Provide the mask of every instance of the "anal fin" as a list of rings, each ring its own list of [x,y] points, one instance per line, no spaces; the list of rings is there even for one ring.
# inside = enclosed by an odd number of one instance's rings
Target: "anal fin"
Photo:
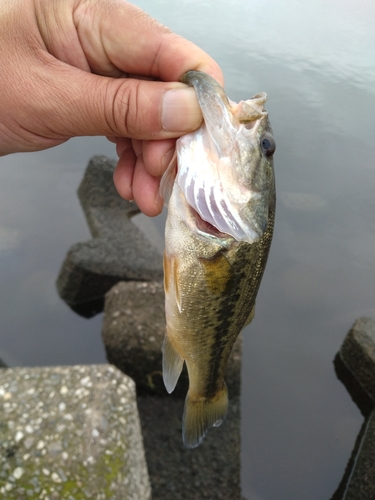
[[[244,325],[244,327],[250,324],[253,319],[255,315],[255,303]]]
[[[219,427],[226,417],[228,409],[228,394],[225,382],[223,388],[210,398],[198,397],[192,397],[188,392],[185,403],[183,422],[183,439],[184,445],[188,448],[194,448],[200,445],[210,427]]]
[[[182,370],[184,361],[181,357],[177,352],[169,340],[168,336],[166,333],[164,340],[162,348],[163,360],[162,364],[164,384],[168,393],[173,392],[178,380]]]

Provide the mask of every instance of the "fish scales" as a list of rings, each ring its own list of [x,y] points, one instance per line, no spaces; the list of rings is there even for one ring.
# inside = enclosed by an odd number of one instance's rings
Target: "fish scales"
[[[189,377],[189,389],[186,399],[183,420],[183,441],[186,446],[192,448],[200,444],[209,427],[220,425],[227,415],[228,397],[224,378],[229,357],[234,343],[243,327],[251,321],[254,315],[255,301],[265,267],[272,238],[275,210],[275,188],[272,157],[275,146],[267,114],[263,107],[266,94],[259,94],[247,101],[236,104],[228,100],[224,91],[210,76],[191,70],[181,80],[194,86],[205,122],[198,132],[182,137],[177,143],[178,163],[171,165],[162,181],[163,193],[169,197],[164,263],[167,329],[163,347],[163,377],[168,393],[173,391],[185,361]]]

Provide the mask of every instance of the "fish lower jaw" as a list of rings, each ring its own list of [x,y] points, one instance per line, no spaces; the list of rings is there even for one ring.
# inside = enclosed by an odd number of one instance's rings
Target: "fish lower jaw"
[[[229,240],[228,239],[245,242],[251,244],[255,242],[259,241],[262,235],[249,225],[246,225],[246,228],[239,227],[235,227],[231,228],[231,232],[223,232],[218,228],[214,225],[207,221],[203,219],[197,211],[190,207],[191,214],[192,214],[195,226],[200,235],[210,238],[221,239]]]
[[[191,208],[191,210],[197,230],[202,234],[208,236],[222,239],[226,239],[231,237],[229,234],[221,232],[218,228],[209,222],[204,220],[197,211]]]

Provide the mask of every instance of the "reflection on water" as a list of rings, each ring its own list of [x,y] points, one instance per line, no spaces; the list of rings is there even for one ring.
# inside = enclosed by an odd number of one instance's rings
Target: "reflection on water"
[[[0,355],[8,365],[42,365],[105,362],[105,357],[100,335],[101,315],[88,321],[72,313],[57,295],[55,281],[66,253],[72,244],[91,238],[76,192],[90,156],[101,152],[114,156],[113,146],[104,139],[76,139],[52,150],[31,154],[19,154],[0,158],[0,227],[5,228],[4,232],[0,232]]]
[[[172,29],[196,42],[217,59],[224,71],[228,96],[237,101],[264,89],[270,97],[267,106],[277,142],[275,161],[278,196],[277,216],[274,240],[267,269],[258,297],[256,317],[244,337],[242,384],[242,472],[243,494],[247,500],[306,500],[329,499],[341,480],[363,418],[334,372],[333,360],[347,331],[358,316],[374,316],[374,247],[373,212],[374,160],[373,137],[375,109],[373,48],[375,36],[372,27],[375,12],[374,3],[363,0],[298,2],[288,1],[216,2],[145,0],[135,2]],[[105,361],[100,338],[101,317],[86,320],[73,314],[58,298],[54,283],[67,249],[74,243],[90,237],[75,193],[89,158],[98,153],[114,156],[114,146],[99,138],[74,140],[53,150],[34,154],[15,155],[0,159],[0,356],[11,364],[66,364]]]

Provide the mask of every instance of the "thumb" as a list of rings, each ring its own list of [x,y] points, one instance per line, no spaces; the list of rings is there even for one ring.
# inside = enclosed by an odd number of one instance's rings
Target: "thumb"
[[[202,120],[202,114],[193,89],[181,83],[143,80],[132,78],[113,78],[96,75],[71,67],[67,67],[67,74],[63,79],[60,71],[58,83],[59,89],[57,93],[55,80],[50,88],[44,86],[44,91],[50,95],[44,97],[48,104],[47,110],[49,117],[48,128],[54,130],[56,135],[65,139],[73,136],[98,135],[127,137],[135,139],[160,139],[173,138],[198,128]],[[41,115],[40,120],[45,123]]]
[[[14,85],[5,85],[0,96],[0,155],[21,151],[32,151],[44,149],[57,145],[75,136],[94,136],[99,135],[152,140],[174,138],[198,128],[202,120],[202,115],[193,89],[179,82],[166,82],[143,80],[132,78],[114,78],[92,74],[57,60],[48,55],[41,54],[42,64],[23,64],[24,72],[16,71],[20,78],[14,80]],[[10,60],[9,64],[16,64]]]
[[[202,115],[194,89],[177,82],[165,82],[141,80],[132,78],[112,79],[96,77],[97,83],[92,95],[86,94],[83,103],[90,118],[84,113],[77,119],[85,121],[85,126],[90,128],[97,123],[98,130],[86,130],[89,135],[95,134],[100,130],[105,135],[125,136],[134,139],[159,139],[174,138],[198,128],[202,121]]]

